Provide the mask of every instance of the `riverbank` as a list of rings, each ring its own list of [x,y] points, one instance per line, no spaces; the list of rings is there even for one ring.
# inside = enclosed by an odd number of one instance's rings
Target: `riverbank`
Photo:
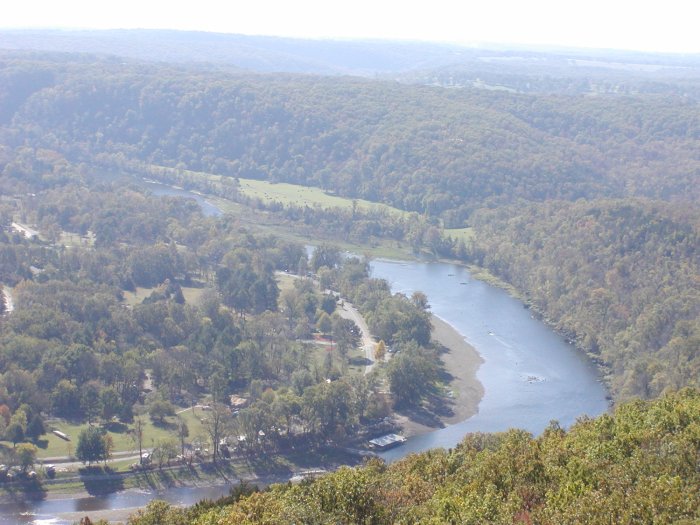
[[[192,505],[203,499],[217,499],[228,494],[231,487],[243,482],[262,488],[274,483],[284,483],[309,471],[332,471],[343,465],[355,465],[361,462],[361,457],[344,450],[324,447],[310,452],[296,452],[243,456],[227,461],[196,463],[191,467],[182,465],[136,472],[122,472],[107,476],[83,477],[79,475],[70,479],[57,479],[44,483],[40,492],[23,492],[3,487],[0,491],[0,525],[19,522],[19,516],[29,516],[28,511],[38,519],[52,519],[51,523],[75,523],[88,514],[93,522],[103,518],[111,523],[126,522],[127,518],[154,499],[162,499],[175,506]]]
[[[462,335],[448,323],[433,314],[432,319],[433,330],[432,337],[442,349],[440,356],[443,363],[446,382],[447,394],[438,413],[428,414],[420,410],[415,410],[400,412],[395,415],[398,424],[402,427],[404,436],[409,437],[424,434],[440,428],[466,420],[478,412],[478,406],[485,392],[484,388],[476,376],[478,369],[484,361],[474,347],[468,343]]]

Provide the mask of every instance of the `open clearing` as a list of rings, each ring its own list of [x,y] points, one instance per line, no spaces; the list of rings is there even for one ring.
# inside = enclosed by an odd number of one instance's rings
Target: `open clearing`
[[[38,459],[74,456],[80,431],[87,427],[87,423],[75,424],[62,420],[45,423],[49,432],[41,437],[38,442]],[[150,449],[160,440],[169,439],[177,439],[173,427],[174,417],[166,417],[164,425],[154,425],[148,416],[142,416],[145,425],[144,432],[143,447]],[[128,431],[131,426],[120,423],[112,423],[108,428],[113,441],[113,453],[132,451],[138,448]],[[189,430],[188,443],[200,436],[206,436],[206,432],[200,420],[206,413],[199,409],[189,409],[177,415],[186,422]],[[72,441],[65,441],[49,431],[54,429],[66,433]],[[12,448],[12,444],[7,442],[1,442],[7,448]]]
[[[275,183],[250,179],[239,179],[240,185],[240,193],[246,197],[259,199],[265,203],[278,202],[286,206],[291,205],[301,207],[307,206],[312,207],[319,206],[323,208],[339,208],[349,210],[355,205],[358,210],[365,212],[374,211],[391,215],[404,216],[408,213],[385,204],[375,203],[360,199],[351,199],[332,195],[319,188],[303,186],[285,183]]]

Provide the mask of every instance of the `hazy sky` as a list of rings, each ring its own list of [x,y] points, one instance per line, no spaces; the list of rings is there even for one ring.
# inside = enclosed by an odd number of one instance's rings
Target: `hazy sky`
[[[10,0],[3,6],[0,16],[0,27],[123,28],[164,28],[250,34],[319,38],[374,38],[455,42],[465,44],[487,42],[555,45],[700,53],[700,3],[696,0],[438,0],[198,0],[189,2],[138,0]]]

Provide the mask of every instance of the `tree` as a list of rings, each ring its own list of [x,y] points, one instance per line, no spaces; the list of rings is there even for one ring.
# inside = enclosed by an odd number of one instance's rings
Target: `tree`
[[[153,456],[161,469],[164,463],[168,462],[177,455],[177,449],[178,451],[177,443],[171,439],[165,439],[157,442],[153,450]]]
[[[102,409],[100,393],[101,388],[98,382],[94,381],[90,381],[85,383],[80,390],[80,406],[87,419],[89,425],[94,419],[98,417]]]
[[[16,447],[15,452],[18,462],[21,467],[23,472],[26,472],[29,468],[33,466],[35,462],[37,453],[37,448],[35,445],[27,443],[23,443]]]
[[[165,417],[172,416],[175,414],[174,406],[166,400],[158,398],[151,402],[148,407],[148,412],[153,422],[161,425],[164,423]]]
[[[347,355],[350,350],[358,346],[360,339],[360,331],[356,324],[352,320],[343,318],[335,312],[332,317],[333,326],[332,327],[332,335],[335,341],[339,353],[343,359],[344,363]]]
[[[321,301],[320,308],[329,315],[333,314],[336,308],[337,302],[336,298],[333,293],[329,293],[324,295]]]
[[[415,406],[419,404],[424,396],[434,388],[434,382],[437,377],[437,367],[434,360],[428,357],[425,350],[416,346],[408,346],[390,361],[387,372],[391,392],[394,396],[397,405],[410,405]]]
[[[105,437],[105,432],[97,427],[89,426],[80,432],[76,449],[76,457],[84,463],[90,464],[95,461],[106,460],[108,456],[108,449]]]
[[[186,438],[189,436],[189,428],[186,422],[182,418],[178,417],[176,421],[176,431],[179,442],[180,443],[181,453],[184,457],[185,451]]]
[[[341,259],[341,255],[338,248],[325,244],[316,247],[312,255],[310,263],[311,268],[316,272],[322,267],[334,268],[339,265]]]
[[[414,291],[411,296],[411,300],[416,307],[420,309],[425,311],[430,309],[430,307],[427,296],[424,292],[420,291]]]
[[[386,353],[386,348],[385,344],[383,340],[380,340],[378,344],[376,345],[374,353],[375,360],[379,362],[383,361],[385,357]]]
[[[14,446],[25,439],[25,435],[24,430],[20,423],[14,422],[8,425],[5,431],[5,437],[7,440],[12,442]]]
[[[213,461],[216,461],[219,454],[219,445],[222,438],[224,436],[229,423],[230,413],[227,407],[220,403],[214,403],[203,422],[206,431],[211,441],[213,454]]]
[[[66,417],[73,417],[80,411],[80,393],[76,385],[65,379],[61,379],[51,393],[51,402],[52,410],[56,415]]]
[[[143,442],[145,427],[145,423],[141,417],[135,417],[134,420],[134,424],[131,430],[131,437],[135,444],[138,448],[139,452],[139,463],[141,463],[143,458]]]
[[[100,395],[101,403],[101,416],[104,421],[110,421],[115,416],[122,412],[122,404],[118,392],[112,387],[107,387],[102,390]]]
[[[34,440],[38,439],[39,436],[44,435],[46,431],[44,423],[40,415],[38,414],[34,414],[27,425],[26,434],[29,437]]]
[[[318,319],[316,325],[318,330],[323,334],[331,334],[333,325],[330,316],[326,312],[322,312]]]

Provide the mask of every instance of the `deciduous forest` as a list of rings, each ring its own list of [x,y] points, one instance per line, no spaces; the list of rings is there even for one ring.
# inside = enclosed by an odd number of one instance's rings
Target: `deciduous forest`
[[[506,64],[493,53],[469,54],[453,65],[439,47],[427,49],[413,70],[399,59],[408,48],[385,49],[372,68],[330,67],[301,46],[286,71],[271,72],[282,62],[276,42],[257,40],[256,70],[233,68],[238,51],[204,63],[196,53],[215,45],[203,38],[170,64],[102,42],[110,54],[46,51],[0,50],[0,283],[13,293],[0,322],[0,432],[8,455],[22,442],[40,443],[46,417],[131,423],[148,414],[154,425],[177,425],[175,410],[205,400],[211,413],[203,429],[216,457],[223,454],[217,411],[234,396],[247,396],[231,430],[242,436],[262,436],[245,446],[266,450],[337,441],[383,419],[391,409],[378,384],[384,380],[396,406],[418,404],[435,389],[440,373],[426,297],[392,295],[387,282],[369,278],[367,259],[342,256],[331,240],[391,246],[479,267],[512,288],[528,308],[595,360],[617,407],[614,412],[561,429],[555,421],[537,438],[522,431],[468,435],[457,448],[414,455],[390,466],[374,460],[357,469],[343,468],[318,480],[240,493],[224,501],[179,511],[157,502],[130,522],[139,525],[167,515],[169,523],[688,523],[698,518],[700,429],[700,87],[696,61],[669,57],[663,67],[634,73],[591,66],[600,57],[524,56]],[[337,314],[339,296],[354,303],[381,344],[400,351],[382,377],[361,373],[357,325]],[[252,198],[240,190],[242,179],[310,186],[353,202],[345,208]],[[230,213],[207,218],[195,201],[173,197],[153,198],[138,182],[144,177],[227,200]],[[295,233],[295,239],[269,234],[271,224]],[[310,259],[300,237],[321,245]],[[37,451],[26,444],[27,466]],[[358,201],[382,204],[383,208],[363,208]],[[635,57],[644,65],[655,57]]]

